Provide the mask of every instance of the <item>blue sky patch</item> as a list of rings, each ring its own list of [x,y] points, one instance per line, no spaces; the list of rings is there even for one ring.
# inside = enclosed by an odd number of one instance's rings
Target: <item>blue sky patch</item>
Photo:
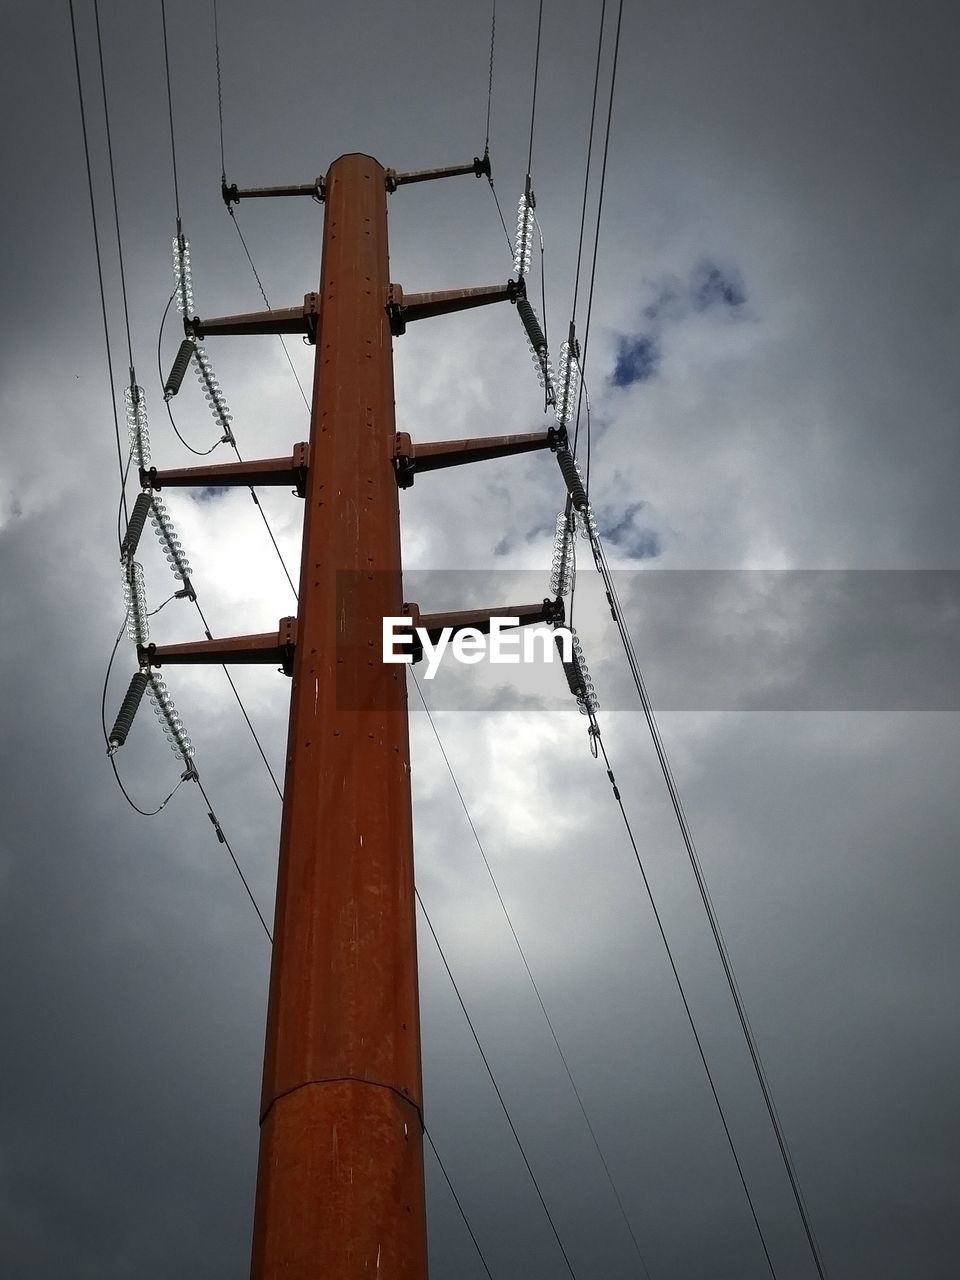
[[[718,307],[735,309],[743,305],[746,300],[746,294],[742,279],[736,271],[725,271],[715,263],[705,259],[692,271],[690,283],[690,299],[696,311],[703,311]]]
[[[614,544],[632,558],[639,559],[651,559],[661,554],[662,544],[660,536],[657,531],[647,526],[638,524],[635,518],[646,506],[645,501],[638,501],[630,504],[615,517],[612,512],[606,520],[600,520],[601,533],[605,540]]]
[[[207,486],[192,494],[191,495],[195,501],[202,502],[208,502],[223,496],[227,491],[228,486]]]
[[[619,341],[617,359],[612,380],[615,386],[624,387],[649,380],[657,373],[660,362],[660,350],[656,339],[649,335],[642,334],[635,337],[622,337]]]

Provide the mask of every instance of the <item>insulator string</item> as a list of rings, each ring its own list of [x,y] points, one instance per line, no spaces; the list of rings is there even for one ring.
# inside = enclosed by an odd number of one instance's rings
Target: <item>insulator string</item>
[[[192,338],[184,338],[181,343],[169,374],[163,385],[164,399],[167,401],[178,394],[191,359],[196,354],[196,344]]]
[[[141,492],[135,501],[121,546],[121,558],[126,559],[135,555],[146,520],[151,508],[151,498],[149,493]]]

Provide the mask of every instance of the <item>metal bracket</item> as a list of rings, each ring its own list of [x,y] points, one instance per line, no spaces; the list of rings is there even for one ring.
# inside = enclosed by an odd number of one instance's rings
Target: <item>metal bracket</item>
[[[319,176],[311,183],[305,184],[259,187],[239,189],[236,183],[228,185],[223,179],[221,186],[221,195],[228,208],[233,204],[239,203],[242,198],[309,196],[320,202],[325,201],[325,177]]]
[[[478,461],[521,454],[548,448],[556,450],[557,429],[551,428],[543,432],[474,439],[465,439],[415,444],[408,433],[397,433],[394,439],[392,455],[398,486],[403,489],[412,486],[416,473]]]
[[[285,617],[280,620],[277,633],[265,633],[160,646],[153,644],[138,647],[138,660],[141,666],[159,667],[165,663],[172,664],[280,663],[284,674],[292,676],[297,633],[297,617]]]
[[[485,154],[484,158],[474,157],[471,164],[443,167],[399,173],[391,168],[385,170],[385,180],[386,190],[392,194],[400,186],[438,179],[469,174],[491,177],[491,169],[489,155]]]
[[[321,305],[320,294],[313,292],[305,295],[302,307],[283,308],[203,320],[198,316],[184,318],[184,331],[187,337],[202,338],[212,335],[276,334],[293,333],[305,334],[310,344],[315,344]]]
[[[518,297],[524,296],[523,281],[508,280],[505,285],[487,286],[405,295],[401,286],[392,283],[388,286],[386,307],[392,334],[397,337],[405,333],[407,323],[414,320],[436,316],[504,301],[515,303]]]
[[[293,446],[291,457],[217,464],[162,470],[140,467],[140,482],[143,489],[160,490],[166,487],[230,487],[244,485],[293,485],[300,498],[305,497],[307,473],[309,466],[309,443],[301,442]]]

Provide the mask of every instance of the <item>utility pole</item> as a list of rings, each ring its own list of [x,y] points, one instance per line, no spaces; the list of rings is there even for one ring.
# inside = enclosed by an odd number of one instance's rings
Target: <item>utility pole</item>
[[[223,189],[227,202],[258,196],[315,195],[325,203],[320,289],[295,308],[185,323],[188,336],[261,332],[301,332],[316,345],[310,441],[295,446],[289,458],[141,473],[145,486],[293,483],[306,501],[298,617],[281,620],[277,633],[142,649],[144,663],[278,661],[293,675],[260,1121],[261,1136],[251,1274],[253,1280],[426,1280],[427,1266],[422,1136],[423,1121],[406,668],[381,661],[382,619],[405,614],[432,632],[446,625],[488,627],[491,611],[427,615],[403,603],[398,496],[419,471],[559,445],[558,431],[420,446],[395,428],[392,340],[411,320],[523,296],[522,283],[408,296],[388,279],[387,194],[405,183],[490,170],[486,160],[448,169],[397,175],[366,155],[344,155],[315,183],[290,188]],[[526,622],[562,620],[562,603],[548,600],[505,610]]]
[[[398,491],[389,450],[395,433],[392,340],[384,299],[389,284],[385,174],[380,165],[365,156],[345,156],[328,173],[302,562],[261,1111],[261,1137],[252,1276],[377,1274],[418,1277],[427,1275],[422,1140],[422,1100],[407,709],[404,668],[384,665],[376,648],[358,649],[357,635],[380,636],[383,616],[397,616],[402,606]]]

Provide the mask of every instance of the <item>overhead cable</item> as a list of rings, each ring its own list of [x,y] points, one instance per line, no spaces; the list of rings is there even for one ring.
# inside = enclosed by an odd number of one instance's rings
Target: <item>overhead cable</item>
[[[484,156],[489,157],[490,128],[493,84],[496,23],[496,0],[493,0],[492,10],[490,44],[487,105],[486,110],[486,128],[485,135]]]
[[[536,112],[536,105],[540,58],[543,6],[543,0],[539,0],[537,32],[533,80],[531,112],[527,166],[527,176],[531,174]]]
[[[595,561],[602,578],[613,617],[619,633],[687,855],[708,920],[724,974],[787,1176],[812,1258],[820,1280],[825,1280],[825,1269],[800,1186],[795,1166],[771,1091],[756,1039],[750,1025],[739,985],[706,880],[657,720],[600,537],[593,540]]]
[[[598,37],[587,152],[584,179],[575,281],[571,310],[571,320],[575,320],[576,314],[583,247],[594,134],[597,99],[601,66],[601,57],[605,26],[606,0],[602,0]]]
[[[92,170],[80,64],[74,5],[73,0],[69,0],[71,26],[78,98],[95,253],[100,300],[104,342],[107,364],[111,408],[114,422],[118,465],[121,487],[121,506],[125,524],[128,520],[125,488],[125,471],[115,387],[100,242],[92,176]],[[123,532],[118,530],[118,542],[122,543]]]
[[[485,1272],[489,1280],[493,1280],[492,1274],[480,1246],[475,1233],[443,1162],[436,1147],[434,1140],[424,1123],[423,1133],[428,1142],[441,1173],[452,1196]]]
[[[536,981],[470,811],[419,680],[413,670],[414,682],[442,758],[446,767],[504,917],[561,1062],[596,1152],[645,1276],[650,1280],[648,1269],[618,1189],[568,1062]]]
[[[181,219],[175,134],[174,123],[167,27],[166,16],[166,0],[161,0],[161,10],[164,58],[172,164],[177,224],[177,228],[179,233]]]
[[[221,63],[220,37],[217,0],[213,0],[213,6],[219,133],[222,184],[226,185]],[[267,310],[272,309],[265,292],[260,276],[254,263],[232,206],[228,203],[227,210],[233,222]],[[278,338],[309,414],[311,406],[291,358],[282,334],[277,334]]]
[[[444,968],[450,981],[475,1043],[534,1188],[566,1267],[572,1279],[577,1279],[556,1226],[520,1137],[493,1072],[465,1003],[418,889],[415,887],[415,896],[438,951]]]
[[[97,40],[99,66],[110,177],[120,279],[131,381],[134,381],[133,368],[134,364],[127,295],[119,212],[106,85],[99,11],[99,0],[94,0],[94,10]]]
[[[602,738],[598,733],[597,738],[615,800],[620,810],[627,834],[669,963],[713,1098],[764,1255],[770,1274],[776,1280],[776,1273],[764,1234],[762,1230],[731,1131],[710,1069],[699,1033],[687,998],[646,872]]]
[[[221,174],[222,184],[226,182],[224,151],[223,111],[220,46],[218,12],[218,0],[213,0],[213,9],[217,89],[220,152],[221,158]]]

